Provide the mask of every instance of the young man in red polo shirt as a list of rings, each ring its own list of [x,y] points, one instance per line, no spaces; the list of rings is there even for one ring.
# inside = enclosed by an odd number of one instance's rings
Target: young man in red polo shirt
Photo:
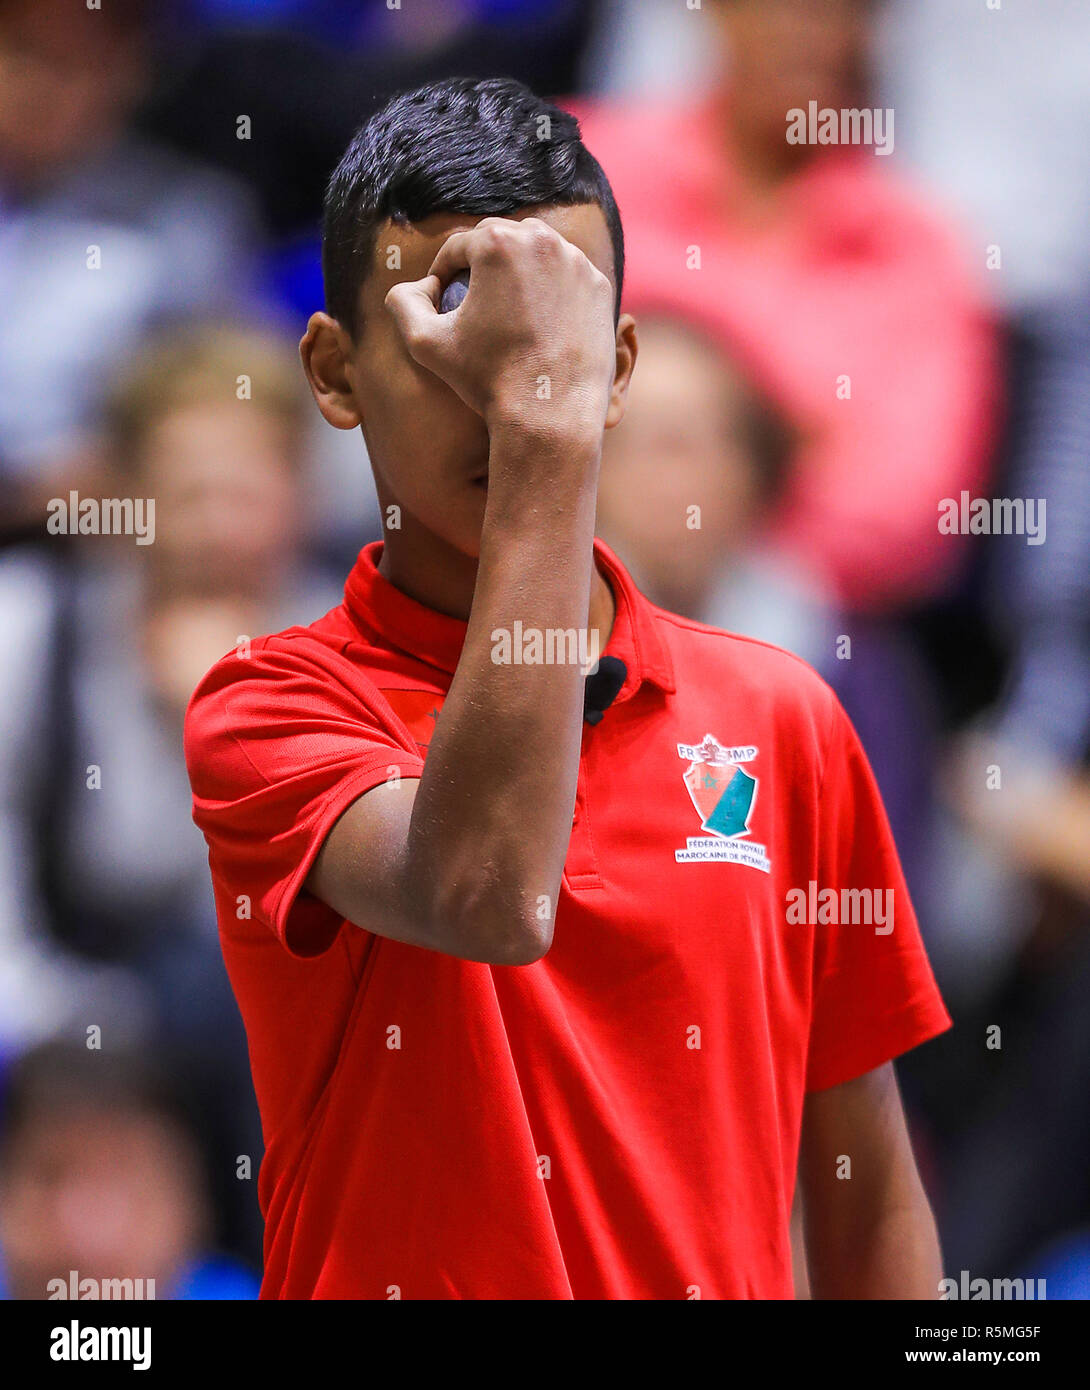
[[[634,321],[619,312],[624,245],[613,195],[570,118],[513,82],[454,80],[396,99],[357,135],[330,183],[323,245],[328,312],[312,315],[300,352],[320,412],[337,428],[362,428],[386,520],[385,539],[362,550],[339,607],[317,622],[245,645],[213,667],[192,699],[185,732],[197,821],[208,839],[225,958],[245,1023],[267,1147],[258,1189],[266,1223],[265,1298],[789,1298],[793,1291],[788,1219],[799,1171],[813,1291],[818,1297],[937,1297],[941,1273],[934,1223],[915,1168],[890,1059],[950,1025],[930,972],[874,783],[856,737],[828,686],[792,655],[654,609],[593,531],[602,431],[620,422],[637,351]],[[470,291],[456,310],[440,313],[442,289],[468,270]],[[578,656],[604,653],[589,683]]]

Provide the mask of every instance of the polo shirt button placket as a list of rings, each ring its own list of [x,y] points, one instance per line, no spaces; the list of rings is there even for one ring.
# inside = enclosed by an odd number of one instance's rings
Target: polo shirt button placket
[[[585,767],[584,760],[588,737],[592,731],[590,725],[584,725],[582,730],[580,760],[577,784],[577,791],[573,810],[572,823],[573,831],[580,819],[582,790],[585,773]]]
[[[592,842],[585,821],[586,771],[585,762],[580,762],[578,787],[572,818],[572,831],[565,868],[565,877],[570,887],[601,887],[601,882]]]

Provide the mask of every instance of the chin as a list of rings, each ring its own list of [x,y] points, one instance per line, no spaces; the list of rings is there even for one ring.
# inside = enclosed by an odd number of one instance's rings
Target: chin
[[[482,529],[478,527],[460,537],[457,548],[462,555],[475,562],[480,559]]]
[[[479,559],[483,524],[483,507],[478,506],[474,508],[459,508],[456,513],[453,507],[442,517],[437,517],[433,533],[436,540],[457,554],[475,562]]]

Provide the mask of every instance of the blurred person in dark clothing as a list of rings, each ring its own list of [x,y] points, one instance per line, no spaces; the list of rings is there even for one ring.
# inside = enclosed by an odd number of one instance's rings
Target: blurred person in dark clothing
[[[0,1298],[28,1300],[77,1298],[250,1299],[257,1296],[258,1281],[252,1270],[211,1248],[213,1221],[201,1144],[183,1102],[162,1071],[144,1059],[108,1050],[93,1050],[74,1042],[51,1042],[23,1055],[8,1076],[0,1144]]]
[[[336,601],[339,590],[309,566],[303,553],[304,480],[300,456],[303,401],[294,354],[279,338],[246,329],[200,324],[168,332],[144,347],[110,397],[109,414],[113,452],[112,495],[155,502],[153,543],[139,546],[131,536],[76,537],[68,542],[74,567],[65,586],[69,608],[62,610],[56,588],[40,623],[45,642],[64,620],[59,649],[67,659],[69,745],[76,768],[102,766],[102,787],[70,797],[64,811],[63,877],[83,928],[75,928],[86,946],[99,942],[107,953],[131,938],[135,923],[170,918],[188,922],[214,939],[201,838],[192,827],[179,739],[186,700],[207,666],[269,624],[309,620]],[[27,727],[50,702],[41,689],[27,698]],[[14,575],[6,587],[12,608],[19,602]],[[86,923],[101,922],[94,939]]]
[[[47,500],[76,486],[96,487],[104,471],[101,408],[108,381],[151,324],[159,318],[224,310],[245,295],[248,262],[259,243],[251,202],[238,185],[132,132],[131,117],[151,81],[148,24],[150,6],[143,0],[117,0],[92,10],[80,0],[0,0],[0,301],[0,374],[6,386],[0,401],[0,538],[43,525]]]
[[[24,661],[0,669],[11,737],[2,766],[0,802],[40,861],[37,884],[24,861],[14,857],[0,891],[3,957],[24,968],[0,972],[6,1046],[17,1049],[91,1005],[82,976],[88,963],[127,971],[132,997],[119,993],[112,975],[96,993],[129,1030],[166,1040],[183,1051],[189,1073],[209,1088],[209,1108],[230,1155],[260,1150],[260,1138],[241,1025],[220,957],[204,842],[194,826],[181,746],[182,717],[190,691],[210,664],[270,625],[308,621],[336,603],[339,592],[303,554],[304,479],[300,457],[303,395],[294,351],[278,338],[252,330],[198,323],[149,343],[112,393],[109,415],[116,459],[111,491],[156,503],[153,544],[138,546],[132,536],[79,536],[68,540],[70,564],[55,564],[29,549],[0,556],[0,642],[7,651],[21,643]],[[58,965],[79,971],[67,993],[57,990]],[[100,769],[100,785],[89,786],[88,768]],[[256,1208],[245,1217],[257,1237]],[[50,932],[31,931],[44,916]]]
[[[1052,1263],[1058,1287],[1085,1287],[1090,1188],[1085,1157],[1090,1141],[1090,761],[1090,293],[1024,315],[1018,339],[1020,384],[1003,493],[1008,497],[1042,499],[1047,507],[1044,543],[1030,547],[1020,535],[991,537],[990,616],[1012,649],[1010,676],[1000,701],[957,740],[947,790],[966,827],[1026,877],[1033,891],[1015,934],[996,944],[985,920],[962,948],[999,956],[997,978],[974,1006],[978,1038],[992,1024],[1002,1027],[1002,1050],[976,1056],[976,1093],[966,1101],[967,1122],[951,1154],[945,1221],[949,1250],[963,1261],[1008,1266],[1014,1261]],[[1048,1241],[1055,1247],[1037,1256],[1028,1252]]]
[[[1040,544],[1029,545],[1020,534],[992,538],[988,616],[1012,649],[1008,684],[979,741],[968,745],[963,810],[1028,871],[1039,873],[1090,905],[1090,591],[1090,292],[1078,296],[1051,304],[1023,318],[1018,338],[1019,389],[1009,449],[1010,461],[1000,489],[1007,498],[1032,499],[1047,519]],[[1017,781],[1016,795],[990,796],[971,768],[1001,761]]]

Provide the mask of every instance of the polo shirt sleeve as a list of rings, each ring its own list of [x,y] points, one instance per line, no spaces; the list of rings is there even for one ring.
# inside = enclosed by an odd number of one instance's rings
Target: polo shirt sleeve
[[[818,920],[814,923],[813,984],[806,1090],[816,1092],[856,1078],[946,1030],[952,1025],[931,971],[876,782],[857,734],[836,700],[819,801],[819,831],[817,883]],[[824,901],[834,905],[829,922],[822,923],[821,891],[833,889]],[[848,897],[843,890],[866,890]]]
[[[229,655],[212,668],[194,694],[186,714],[185,753],[194,799],[193,818],[208,842],[210,866],[221,913],[237,910],[268,926],[292,955],[305,958],[319,955],[330,947],[344,919],[304,890],[304,882],[327,834],[340,815],[363,793],[396,776],[418,778],[424,763],[377,689],[363,674],[326,649],[307,650],[301,642],[272,642],[255,643],[249,657]]]

